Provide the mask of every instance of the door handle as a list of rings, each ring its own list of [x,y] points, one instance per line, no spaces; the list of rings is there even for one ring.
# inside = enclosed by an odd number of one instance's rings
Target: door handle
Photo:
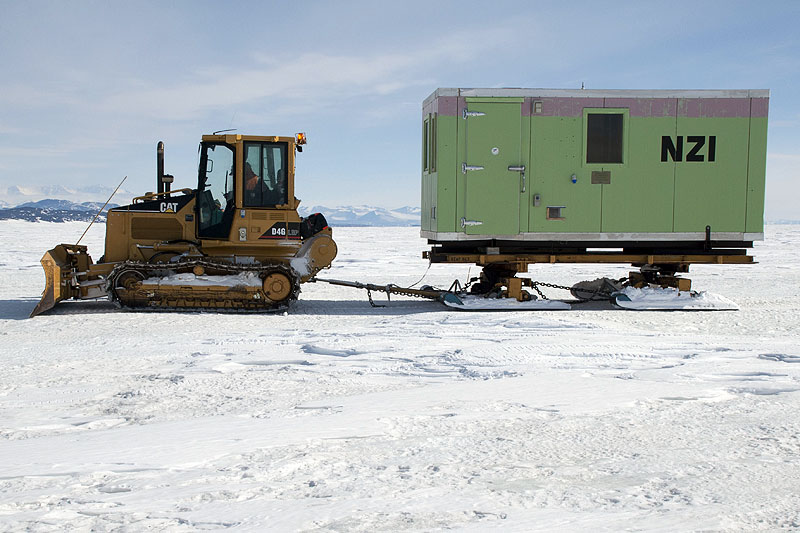
[[[526,192],[526,182],[525,169],[526,169],[525,165],[520,165],[516,166],[508,166],[508,171],[513,171],[521,173],[521,191],[522,193]]]
[[[461,228],[465,228],[468,226],[476,226],[481,225],[484,223],[481,221],[472,220],[468,220],[464,217],[461,217],[460,222]]]

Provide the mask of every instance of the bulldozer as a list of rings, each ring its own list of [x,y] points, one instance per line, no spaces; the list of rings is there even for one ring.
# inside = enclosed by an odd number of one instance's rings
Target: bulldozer
[[[157,149],[157,191],[134,198],[130,204],[108,209],[106,222],[105,253],[95,264],[84,244],[61,244],[45,253],[41,261],[45,273],[46,287],[31,317],[49,310],[62,301],[108,298],[121,308],[147,310],[209,310],[269,312],[286,310],[299,296],[300,285],[331,264],[337,253],[337,248],[324,216],[317,213],[301,219],[297,211],[300,201],[294,196],[295,158],[306,143],[306,136],[300,132],[293,137],[244,135],[219,132],[202,136],[199,151],[200,158],[196,188],[172,189],[173,176],[164,173],[164,145],[159,141]]]

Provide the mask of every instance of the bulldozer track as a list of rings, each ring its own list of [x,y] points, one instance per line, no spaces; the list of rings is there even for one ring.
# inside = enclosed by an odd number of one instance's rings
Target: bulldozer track
[[[298,298],[300,291],[300,278],[290,267],[281,263],[262,263],[255,265],[240,265],[203,259],[174,263],[154,264],[142,262],[126,261],[116,266],[107,278],[106,289],[110,300],[123,309],[139,311],[207,311],[237,313],[283,312]],[[177,274],[193,273],[202,268],[203,275],[222,276],[249,273],[257,275],[262,281],[268,277],[287,280],[290,286],[280,291],[281,300],[271,300],[263,287],[229,285],[219,289],[215,287],[199,287],[188,284],[166,285],[158,284],[156,289],[143,286],[145,281]]]

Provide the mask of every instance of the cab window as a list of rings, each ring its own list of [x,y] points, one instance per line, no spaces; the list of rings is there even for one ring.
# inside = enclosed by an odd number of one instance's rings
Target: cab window
[[[234,153],[232,147],[222,144],[203,144],[201,154],[198,190],[198,214],[199,236],[209,238],[223,238],[228,236],[232,221],[234,209],[234,197],[233,193],[234,181]]]
[[[273,207],[288,204],[287,159],[287,143],[245,143],[244,166],[244,207]]]

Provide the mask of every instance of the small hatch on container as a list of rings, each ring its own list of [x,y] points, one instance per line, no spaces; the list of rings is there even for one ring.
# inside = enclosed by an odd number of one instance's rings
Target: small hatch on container
[[[547,220],[560,220],[565,218],[563,215],[563,211],[565,208],[565,206],[547,206]]]

